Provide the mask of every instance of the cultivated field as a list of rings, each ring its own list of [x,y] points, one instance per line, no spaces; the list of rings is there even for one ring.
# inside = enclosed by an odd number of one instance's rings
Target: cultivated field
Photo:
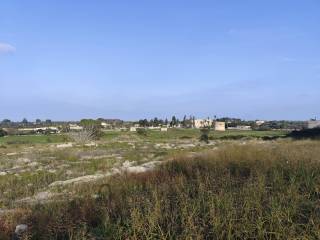
[[[28,227],[21,239],[246,239],[250,238],[263,239],[320,239],[320,207],[319,203],[320,189],[320,141],[295,141],[288,139],[264,140],[284,136],[286,132],[276,131],[242,131],[210,132],[209,144],[199,142],[200,131],[196,130],[179,130],[169,129],[168,132],[148,132],[145,137],[134,132],[105,132],[101,140],[81,145],[76,144],[63,135],[19,136],[0,138],[0,239],[11,239],[16,225],[25,223]]]

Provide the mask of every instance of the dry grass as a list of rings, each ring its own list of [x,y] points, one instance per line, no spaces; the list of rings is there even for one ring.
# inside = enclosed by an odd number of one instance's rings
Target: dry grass
[[[54,202],[25,209],[25,221],[30,227],[27,239],[253,239],[320,239],[320,207],[319,203],[320,193],[320,142],[302,141],[300,142],[288,142],[242,145],[233,145],[213,151],[208,151],[197,157],[189,158],[182,156],[162,166],[155,171],[141,174],[118,176],[100,184],[81,186],[79,197],[69,201]],[[2,220],[0,228],[5,233],[16,224],[12,217],[10,221]],[[9,239],[9,234],[0,237]]]

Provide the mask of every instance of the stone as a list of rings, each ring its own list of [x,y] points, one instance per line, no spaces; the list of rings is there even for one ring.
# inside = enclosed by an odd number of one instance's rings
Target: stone
[[[38,162],[32,162],[28,164],[29,167],[33,167],[38,165]]]
[[[98,180],[99,179],[110,176],[112,174],[110,173],[105,173],[107,174],[103,174],[87,175],[83,176],[71,179],[70,179],[63,181],[56,181],[50,184],[49,187],[56,187],[63,186],[71,184],[85,183]]]
[[[36,203],[45,202],[49,200],[51,198],[55,196],[55,194],[47,191],[43,191],[45,192],[40,192],[31,197],[27,197],[22,199],[17,200],[16,202],[19,203]]]
[[[123,161],[122,167],[125,168],[131,167],[135,162],[131,162],[127,160],[124,162]]]
[[[15,230],[15,234],[19,236],[20,235],[27,231],[28,227],[26,224],[20,224],[16,226]]]
[[[11,153],[8,153],[5,155],[9,156],[13,156],[19,154],[15,152]]]
[[[187,142],[186,144],[182,144],[178,147],[183,148],[184,148],[184,149],[196,147],[196,145],[191,143],[188,144]]]
[[[91,147],[96,147],[97,145],[97,144],[93,142],[89,142],[91,143],[84,144],[84,146]]]
[[[153,162],[148,162],[138,166],[132,166],[132,162],[128,162],[131,164],[123,164],[122,169],[124,171],[131,173],[140,173],[144,172],[149,171],[155,168],[156,165],[160,163],[159,161],[151,161]]]
[[[73,144],[71,143],[67,143],[63,144],[59,144],[55,146],[58,148],[69,148],[73,146]]]

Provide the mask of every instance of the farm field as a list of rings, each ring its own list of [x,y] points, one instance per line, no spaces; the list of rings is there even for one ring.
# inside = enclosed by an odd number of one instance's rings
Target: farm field
[[[100,140],[83,144],[78,144],[69,140],[67,136],[60,135],[38,136],[19,136],[0,138],[0,239],[11,239],[15,226],[25,223],[28,227],[24,239],[202,239],[269,238],[282,239],[286,236],[293,238],[319,238],[320,215],[318,204],[320,181],[320,141],[294,141],[290,139],[280,138],[276,140],[264,141],[264,137],[284,137],[286,132],[276,131],[241,131],[211,132],[209,136],[210,140],[208,144],[199,141],[200,131],[192,129],[188,130],[179,130],[171,129],[167,132],[148,131],[145,137],[134,132],[105,132]]]
[[[19,145],[24,144],[52,143],[59,143],[68,141],[65,135],[56,134],[54,135],[32,135],[12,136],[8,136],[0,138],[0,144],[14,145],[15,144]],[[145,139],[157,141],[166,141],[172,139],[182,139],[195,138],[195,139],[199,137],[199,130],[195,129],[169,129],[169,132],[149,131]],[[222,132],[211,132],[209,136],[211,139],[215,139],[233,137],[269,137],[285,136],[286,131],[254,131],[232,130]],[[133,137],[137,134],[133,132],[110,131],[106,131],[101,139],[105,140],[109,140],[118,137],[128,137],[133,136]]]

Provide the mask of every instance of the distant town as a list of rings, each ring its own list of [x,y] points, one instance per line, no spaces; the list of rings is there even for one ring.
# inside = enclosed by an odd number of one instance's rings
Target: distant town
[[[21,121],[12,121],[8,119],[5,119],[0,122],[0,129],[3,135],[17,135],[40,134],[54,134],[68,132],[75,132],[83,130],[85,121],[92,121],[105,131],[126,131],[135,132],[141,128],[150,130],[166,132],[170,128],[194,128],[198,129],[205,128],[209,128],[215,131],[238,130],[244,130],[248,131],[253,130],[258,131],[277,130],[288,131],[317,128],[320,127],[320,120],[312,119],[308,121],[291,121],[283,120],[279,121],[251,120],[244,120],[237,118],[228,118],[230,117],[216,118],[218,117],[201,119],[193,116],[184,116],[182,120],[172,115],[171,120],[158,118],[148,119],[143,119],[136,121],[126,121],[119,119],[109,119],[99,118],[95,120],[91,119],[83,119],[79,121],[53,121],[49,119],[44,120],[38,119],[34,121],[29,121],[25,118]]]

